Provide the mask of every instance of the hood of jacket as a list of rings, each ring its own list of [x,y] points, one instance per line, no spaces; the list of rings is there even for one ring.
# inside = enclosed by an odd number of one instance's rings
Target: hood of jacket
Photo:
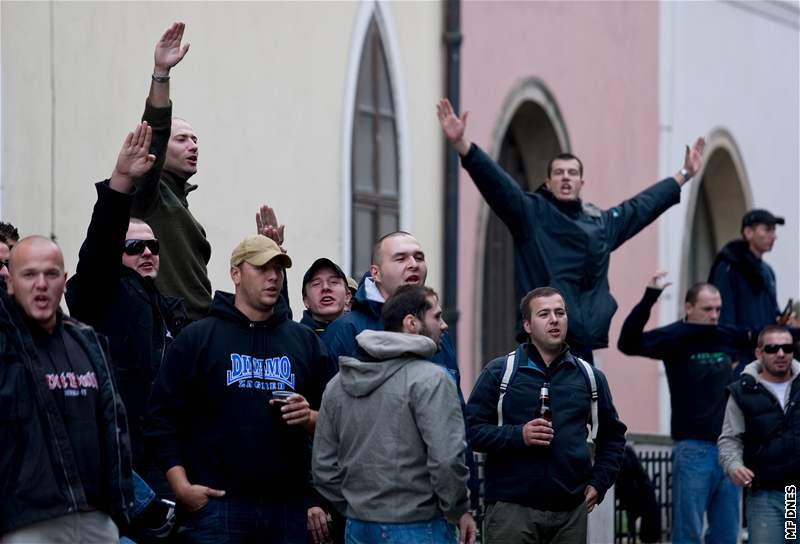
[[[352,309],[360,311],[377,320],[381,320],[381,312],[384,301],[375,300],[374,296],[370,296],[370,292],[376,289],[374,282],[369,271],[363,274],[356,293],[352,301]]]
[[[287,305],[282,302],[282,297],[279,297],[278,301],[273,308],[273,313],[271,317],[263,321],[253,322],[237,308],[235,307],[233,294],[221,291],[217,291],[214,296],[211,307],[209,311],[209,316],[212,316],[248,327],[252,324],[256,327],[271,329],[288,320],[288,312]]]
[[[764,279],[760,271],[761,260],[750,249],[747,240],[733,240],[725,245],[715,258],[710,271],[709,278],[713,278],[717,268],[724,263],[729,263],[735,270],[739,272],[748,284],[757,289],[765,288]]]
[[[759,360],[755,360],[746,365],[741,374],[752,376],[757,381],[764,381],[759,374],[764,368]],[[790,372],[792,377],[790,381],[796,380],[799,374],[800,376],[800,362],[793,360],[791,361]]]
[[[370,394],[406,365],[410,360],[429,359],[436,353],[437,347],[433,340],[425,336],[383,331],[365,330],[356,337],[358,344],[373,360],[363,361],[350,357],[340,357],[339,374],[343,389],[348,394],[354,397],[362,397]]]

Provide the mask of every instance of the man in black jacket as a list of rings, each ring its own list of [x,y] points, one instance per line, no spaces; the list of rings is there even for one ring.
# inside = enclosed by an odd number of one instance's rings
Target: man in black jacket
[[[520,308],[529,341],[510,354],[490,362],[482,372],[468,402],[467,411],[469,439],[474,450],[486,452],[485,495],[487,506],[483,532],[486,543],[573,543],[586,541],[587,515],[603,498],[616,479],[624,453],[626,427],[618,418],[605,377],[602,373],[572,355],[565,341],[567,333],[567,309],[562,295],[553,287],[536,288],[523,298]],[[540,392],[548,382],[553,422],[537,416]],[[587,438],[593,434],[596,456],[593,464]]]
[[[570,309],[570,334],[568,339],[572,353],[593,363],[592,350],[607,347],[610,321],[618,306],[609,291],[608,272],[611,252],[651,223],[670,207],[679,202],[681,187],[700,170],[705,142],[699,137],[690,150],[687,145],[684,165],[674,176],[665,179],[609,210],[603,211],[579,198],[584,181],[582,162],[572,154],[561,154],[550,161],[544,186],[534,193],[524,192],[512,178],[465,136],[467,114],[459,118],[448,101],[444,99],[438,103],[437,112],[444,134],[461,158],[462,164],[491,208],[507,226],[514,240],[515,254],[515,283],[518,298],[537,286],[554,286],[564,293],[566,303]]]
[[[310,492],[310,458],[309,437],[313,432],[323,389],[336,370],[315,332],[287,318],[286,304],[278,304],[285,270],[292,260],[270,239],[259,234],[244,239],[233,251],[229,267],[236,294],[217,292],[208,317],[189,325],[172,343],[153,389],[150,402],[148,434],[182,510],[184,534],[188,542],[206,542],[216,538],[235,541],[306,542],[307,502]]]
[[[0,477],[0,539],[3,543],[58,542],[115,542],[119,537],[115,521],[124,521],[132,499],[130,452],[125,411],[115,386],[108,360],[108,345],[91,328],[61,314],[58,308],[64,291],[66,275],[61,251],[55,243],[42,236],[30,236],[20,241],[11,252],[8,295],[0,291]]]
[[[142,427],[151,387],[169,344],[186,323],[186,313],[181,300],[161,294],[154,283],[159,271],[159,242],[150,227],[140,220],[130,219],[130,211],[133,200],[134,179],[142,175],[152,166],[154,158],[149,152],[151,129],[146,123],[141,123],[126,138],[110,179],[96,184],[98,196],[84,243],[81,248],[76,273],[67,284],[66,300],[72,316],[94,327],[109,338],[115,378],[129,417],[134,469],[162,495],[169,495],[169,489],[163,477],[156,468],[153,455],[145,449]]]
[[[738,535],[739,491],[725,475],[718,460],[717,440],[721,432],[726,400],[726,388],[733,379],[733,368],[738,352],[751,342],[748,332],[718,324],[722,303],[718,290],[712,284],[700,283],[689,288],[685,300],[685,320],[644,332],[651,309],[667,284],[662,283],[665,273],[658,273],[651,279],[644,296],[624,322],[618,344],[619,350],[628,355],[638,355],[664,361],[671,399],[671,435],[674,442],[672,479],[673,499],[672,537],[674,542],[701,542],[705,513],[708,520],[708,541],[735,544]]]

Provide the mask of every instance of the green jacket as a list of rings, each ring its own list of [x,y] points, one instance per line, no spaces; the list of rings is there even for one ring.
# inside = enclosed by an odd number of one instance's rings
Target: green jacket
[[[196,186],[163,169],[171,129],[172,107],[156,108],[147,103],[142,119],[150,124],[153,135],[150,152],[156,156],[156,161],[152,169],[136,183],[137,189],[131,211],[131,216],[141,219],[150,225],[161,244],[159,275],[155,281],[161,293],[184,298],[190,320],[198,320],[205,316],[211,304],[211,286],[206,268],[211,256],[211,247],[203,228],[188,208],[187,196]]]

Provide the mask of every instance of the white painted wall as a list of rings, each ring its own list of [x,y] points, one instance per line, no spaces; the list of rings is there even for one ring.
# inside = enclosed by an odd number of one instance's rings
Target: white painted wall
[[[778,300],[781,307],[789,297],[800,296],[800,104],[800,4],[793,2],[704,1],[700,2],[661,2],[660,34],[660,118],[661,132],[660,173],[665,176],[674,173],[683,161],[682,146],[700,135],[708,136],[714,129],[723,128],[731,134],[738,145],[750,181],[754,204],[786,218],[786,226],[778,228],[779,238],[773,251],[764,257],[776,271],[778,282]],[[662,268],[671,272],[677,283],[683,257],[684,238],[690,230],[687,214],[688,191],[684,190],[681,204],[670,209],[659,222],[660,260]],[[668,292],[661,298],[659,322],[666,324],[679,317],[683,293]],[[669,433],[669,400],[666,382],[662,380],[661,431]]]
[[[346,256],[341,202],[346,198],[344,155],[349,152],[342,119],[357,70],[350,68],[360,13],[380,8],[387,26],[387,53],[392,59],[397,97],[405,106],[401,122],[406,186],[406,227],[417,233],[429,256],[432,286],[440,288],[442,148],[433,107],[442,90],[441,5],[432,3],[346,2],[287,2],[141,3],[137,2],[0,2],[2,45],[2,217],[17,224],[23,234],[54,232],[61,243],[69,270],[73,270],[95,198],[93,183],[109,176],[124,136],[140,117],[149,86],[154,44],[171,21],[187,22],[186,40],[193,44],[185,60],[171,72],[174,114],[190,121],[199,137],[199,173],[191,180],[201,187],[190,196],[190,207],[206,229],[213,248],[209,271],[214,289],[231,289],[227,263],[232,247],[255,229],[253,216],[260,202],[270,203],[287,226],[286,246],[296,265],[288,274],[295,313],[303,310],[299,294],[302,274],[316,257],[325,255],[341,262]]]

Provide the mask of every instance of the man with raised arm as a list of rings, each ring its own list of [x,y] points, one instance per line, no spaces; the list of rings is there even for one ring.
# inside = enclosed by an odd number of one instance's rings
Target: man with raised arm
[[[679,202],[681,187],[700,170],[705,142],[701,137],[687,150],[683,167],[673,176],[659,182],[615,207],[604,211],[580,199],[580,192],[584,184],[583,165],[576,156],[566,153],[558,155],[549,162],[546,183],[534,193],[524,192],[515,180],[477,146],[466,138],[467,112],[461,117],[457,116],[448,100],[443,98],[437,105],[437,114],[445,136],[461,158],[462,164],[491,208],[508,227],[514,241],[516,290],[519,298],[536,287],[553,286],[561,290],[570,309],[570,352],[593,363],[592,350],[607,347],[610,321],[618,306],[609,291],[608,273],[610,253],[648,225],[671,206]]]
[[[191,126],[185,120],[173,117],[169,92],[170,70],[183,59],[189,48],[189,44],[181,45],[185,27],[184,23],[174,23],[165,32],[155,46],[154,68],[150,90],[142,119],[152,127],[151,153],[155,156],[155,164],[143,177],[137,180],[132,209],[132,215],[146,221],[158,235],[165,250],[160,256],[160,270],[155,283],[163,293],[184,298],[190,320],[196,320],[205,316],[211,303],[211,286],[206,268],[211,254],[211,248],[203,228],[188,208],[187,195],[198,187],[187,182],[197,171],[198,149],[196,136]]]
[[[143,175],[152,167],[155,157],[149,153],[152,129],[143,121],[127,137],[119,154],[111,178],[96,184],[97,199],[84,243],[81,247],[76,273],[67,283],[66,299],[72,316],[94,327],[109,339],[112,365],[119,391],[128,413],[134,468],[162,495],[169,495],[169,489],[162,474],[157,470],[152,453],[145,449],[142,426],[150,390],[170,342],[179,334],[186,321],[186,313],[182,300],[163,295],[155,285],[160,269],[160,242],[148,224],[130,216],[135,179]]]
[[[672,498],[672,537],[674,542],[699,542],[703,540],[704,516],[707,520],[706,541],[733,544],[738,538],[740,493],[724,473],[718,459],[717,441],[722,428],[727,394],[726,389],[733,379],[733,368],[738,352],[751,344],[749,332],[718,324],[721,310],[724,305],[717,287],[708,283],[697,283],[687,291],[684,304],[685,318],[665,326],[644,331],[652,309],[662,292],[670,284],[663,281],[664,272],[653,275],[641,300],[626,319],[621,330],[618,347],[624,354],[642,356],[663,361],[670,391],[671,409],[671,437],[673,441]]]

